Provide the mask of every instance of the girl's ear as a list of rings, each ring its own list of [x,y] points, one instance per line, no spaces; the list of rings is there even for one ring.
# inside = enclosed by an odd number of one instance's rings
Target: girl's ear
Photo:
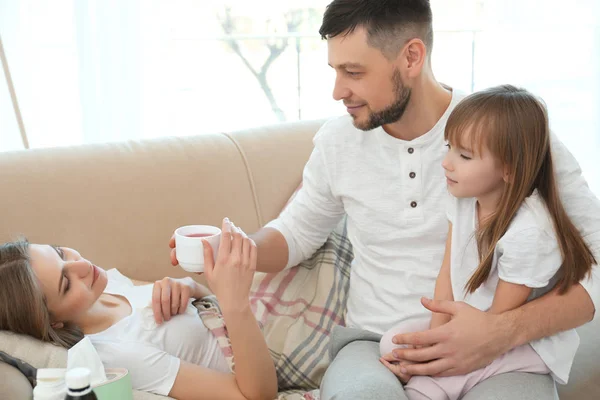
[[[503,169],[503,180],[507,183],[512,183],[513,180],[511,175],[509,166],[507,165],[505,165]]]

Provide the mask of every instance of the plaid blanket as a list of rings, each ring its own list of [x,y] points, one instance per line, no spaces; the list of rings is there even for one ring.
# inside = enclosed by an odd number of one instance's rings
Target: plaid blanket
[[[345,218],[332,233],[324,245],[309,259],[295,267],[277,274],[256,274],[251,293],[251,303],[256,317],[263,329],[264,334],[277,370],[279,389],[289,391],[280,394],[277,400],[318,400],[318,389],[324,373],[330,362],[328,353],[329,335],[334,325],[344,325],[347,295],[349,287],[350,268],[353,257],[352,247],[347,237]]]
[[[344,316],[349,285],[350,268],[353,257],[352,247],[347,237],[345,218],[331,234],[324,245],[309,259],[295,267],[277,274],[256,273],[250,295],[252,309],[263,332],[276,368],[280,392],[276,400],[318,400],[320,382],[329,363],[329,335],[334,326],[344,324]],[[215,298],[211,296],[194,302],[205,325],[217,338],[220,346],[225,355],[231,371],[234,372],[235,366],[232,349],[227,334],[227,330]]]
[[[251,304],[256,317],[262,329],[276,367],[280,392],[276,400],[318,400],[321,379],[330,361],[328,355],[329,335],[334,326],[343,325],[349,281],[350,266],[353,258],[352,247],[346,235],[346,227],[344,219],[321,248],[309,259],[298,266],[277,274],[256,274],[251,293]],[[216,336],[233,373],[235,364],[225,325],[214,298],[209,297],[194,302],[205,325]]]

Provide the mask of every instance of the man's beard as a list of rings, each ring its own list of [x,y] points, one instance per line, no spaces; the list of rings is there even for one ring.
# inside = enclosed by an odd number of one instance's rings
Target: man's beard
[[[394,123],[401,119],[408,105],[411,95],[411,89],[404,86],[402,80],[399,70],[394,70],[394,72],[391,79],[394,86],[395,99],[393,103],[381,111],[375,111],[370,113],[368,120],[364,124],[354,119],[354,125],[359,129],[366,131],[374,129],[384,125]]]

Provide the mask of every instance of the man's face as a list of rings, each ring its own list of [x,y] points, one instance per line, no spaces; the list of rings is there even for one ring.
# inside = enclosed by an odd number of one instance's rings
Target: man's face
[[[394,62],[385,57],[381,50],[370,46],[367,41],[367,30],[363,27],[358,27],[351,34],[338,36],[328,39],[328,53],[329,65],[336,70],[336,79],[333,94],[334,100],[342,100],[353,120],[355,126],[362,130],[368,130],[398,121],[402,116],[410,99],[411,90],[403,85],[401,73]]]

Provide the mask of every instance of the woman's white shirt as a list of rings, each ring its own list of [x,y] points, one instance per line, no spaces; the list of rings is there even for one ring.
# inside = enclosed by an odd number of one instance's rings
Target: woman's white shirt
[[[132,281],[115,269],[107,270],[108,282],[105,293],[122,296],[131,304],[132,313],[104,331],[94,334],[87,335],[95,346],[106,368],[116,367],[127,368],[131,376],[133,388],[167,396],[171,390],[178,372],[181,360],[223,372],[229,372],[228,365],[215,337],[205,326],[199,316],[196,308],[189,302],[185,313],[177,315],[159,325],[154,320],[152,308],[152,284],[135,286]]]

